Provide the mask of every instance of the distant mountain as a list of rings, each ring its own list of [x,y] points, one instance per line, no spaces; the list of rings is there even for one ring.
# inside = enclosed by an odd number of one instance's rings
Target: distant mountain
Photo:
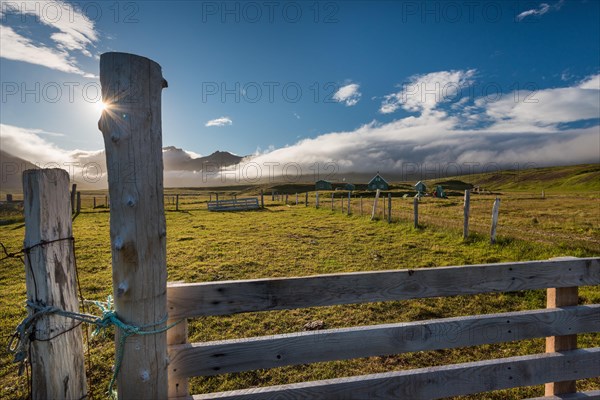
[[[2,191],[15,191],[22,192],[22,172],[29,169],[34,169],[38,167],[30,162],[15,156],[4,151],[0,150],[0,187]]]
[[[200,171],[209,168],[213,170],[219,168],[237,164],[244,158],[225,151],[217,151],[205,157],[194,158],[188,153],[182,149],[173,146],[163,147],[163,157],[164,167],[166,171]]]

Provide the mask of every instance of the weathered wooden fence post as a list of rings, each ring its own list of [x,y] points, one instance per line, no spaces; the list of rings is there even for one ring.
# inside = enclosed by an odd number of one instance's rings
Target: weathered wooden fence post
[[[126,53],[104,53],[100,60],[100,79],[103,99],[109,106],[103,113],[98,124],[104,138],[108,171],[109,192],[111,201],[110,234],[112,248],[113,290],[116,313],[123,322],[151,330],[159,330],[166,326],[167,317],[166,296],[166,227],[164,210],[161,109],[161,90],[168,85],[162,75],[160,64],[146,58]],[[166,332],[147,335],[135,335],[127,338],[123,350],[121,367],[117,377],[118,399],[144,398],[167,399],[168,369]],[[117,328],[116,341],[117,347],[123,333]]]
[[[496,198],[493,205],[492,216],[491,233],[490,240],[491,244],[495,244],[496,240],[496,231],[498,219],[500,200],[497,196]]]
[[[351,193],[349,190],[348,195],[348,200],[347,211],[347,215],[351,215]]]
[[[168,394],[168,398],[188,398],[189,392],[188,377],[179,377],[174,375],[169,377]],[[185,319],[167,331],[167,345],[176,345],[188,343],[188,324],[187,319]],[[169,325],[179,322],[176,320],[168,320]],[[180,282],[171,282],[168,284],[176,284]]]
[[[377,204],[380,194],[380,189],[377,189],[373,205],[371,220],[373,220],[376,218],[377,208]]]
[[[463,212],[464,216],[463,229],[463,239],[467,239],[469,235],[469,225],[470,203],[470,190],[465,190],[464,195],[464,201]]]
[[[93,207],[95,210],[96,206],[96,198],[94,195],[93,200]]]
[[[81,192],[77,191],[76,196],[76,213],[80,213],[81,211]]]
[[[305,195],[305,205],[307,208],[308,204],[308,192],[306,192]]]
[[[392,200],[391,193],[388,193],[388,223],[391,223],[392,209]]]
[[[418,219],[418,211],[419,199],[418,197],[414,197],[413,201],[414,217],[414,228],[418,228],[419,224]]]
[[[578,305],[578,287],[566,287],[562,288],[547,288],[547,308],[558,308]],[[577,334],[572,335],[554,336],[546,338],[546,353],[551,353],[577,349]],[[576,381],[549,382],[545,386],[545,396],[554,396],[576,392]],[[577,259],[577,257],[557,257],[550,260],[562,260]]]
[[[264,208],[264,193],[262,189],[261,189],[260,193],[261,201],[261,208],[265,209]]]
[[[66,171],[59,169],[35,169],[24,171],[23,178],[25,225],[25,260],[29,268],[25,268],[28,301],[41,306],[53,306],[66,311],[79,312],[72,232],[71,211],[69,204],[69,177]],[[52,314],[43,316],[37,321],[34,332],[35,340],[31,341],[30,358],[32,369],[32,399],[81,399],[87,396],[84,360],[84,353],[81,328],[75,320]]]
[[[344,213],[344,199],[342,195],[340,198],[340,203],[341,213]]]
[[[334,192],[332,192],[331,195],[331,209],[333,212],[334,208]]]
[[[77,184],[72,184],[72,189],[70,194],[71,206],[71,213],[74,214],[76,209],[76,194]]]
[[[179,211],[179,194],[176,194],[176,211]]]

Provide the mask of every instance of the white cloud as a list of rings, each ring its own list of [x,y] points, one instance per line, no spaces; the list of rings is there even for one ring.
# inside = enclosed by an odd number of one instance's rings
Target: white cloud
[[[359,102],[362,95],[359,91],[359,84],[352,83],[344,86],[340,87],[333,96],[333,99],[338,102],[343,103],[347,106],[354,106]]]
[[[86,74],[76,65],[75,60],[64,51],[60,51],[56,49],[33,43],[31,40],[16,33],[12,28],[0,25],[0,57],[7,59],[25,62],[43,66],[64,72],[82,75]]]
[[[233,123],[231,119],[227,117],[222,117],[207,121],[205,124],[206,127],[219,127],[232,125],[232,123]]]
[[[586,78],[580,83],[579,87],[583,89],[591,89],[600,90],[600,74],[598,74]]]
[[[554,5],[550,5],[546,3],[541,3],[538,8],[526,10],[517,15],[516,18],[517,21],[521,21],[526,18],[530,16],[541,16],[547,13],[552,10],[560,10],[560,9],[564,3],[564,0],[561,0]]]
[[[401,85],[401,90],[395,93],[389,94],[385,96],[379,111],[384,114],[392,113],[396,111],[400,108],[413,112],[428,113],[435,109],[439,103],[455,100],[457,96],[463,89],[471,84],[476,71],[472,69],[470,70],[457,70],[433,72],[433,73],[412,76],[409,81]]]
[[[18,33],[12,27],[0,25],[1,45],[0,57],[4,58],[43,66],[65,72],[77,74],[92,78],[95,75],[81,71],[77,64],[73,52],[77,51],[88,57],[93,57],[88,48],[93,46],[99,39],[93,22],[87,19],[78,8],[71,4],[58,0],[34,1],[24,7],[25,3],[9,2],[4,3],[0,15],[5,21],[10,14],[31,15],[36,21],[57,31],[50,34],[49,38],[54,42],[54,47]]]

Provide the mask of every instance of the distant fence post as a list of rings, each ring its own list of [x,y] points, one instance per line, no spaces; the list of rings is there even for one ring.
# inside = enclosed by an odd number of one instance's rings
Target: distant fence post
[[[418,220],[418,211],[419,199],[418,197],[414,197],[413,201],[414,219],[414,228],[418,228],[419,224]]]
[[[340,201],[341,213],[344,213],[344,199],[342,195],[340,198]]]
[[[76,194],[76,213],[80,213],[81,209],[81,192],[78,191]]]
[[[307,208],[308,204],[308,192],[306,192],[305,195],[305,205]]]
[[[373,205],[372,211],[371,220],[374,220],[376,217],[377,208],[377,204],[380,194],[380,189],[377,189]]]
[[[275,200],[275,192],[272,190],[271,192],[272,202],[276,201]]]
[[[298,199],[298,194],[296,191],[296,206],[297,206],[299,202]]]
[[[265,209],[264,208],[264,193],[262,189],[261,189],[260,193],[261,201],[261,208]]]
[[[71,206],[71,213],[74,214],[76,210],[76,198],[77,184],[72,184],[72,189],[70,194]]]
[[[333,212],[334,208],[334,192],[332,192],[331,195],[331,209]]]
[[[320,192],[316,191],[316,201],[315,206],[318,210],[319,206],[319,193]]]
[[[179,211],[179,194],[176,194],[176,211]]]
[[[96,198],[94,195],[93,200],[93,207],[95,210],[96,206]]]
[[[388,193],[388,223],[391,223],[392,207],[392,200],[391,193]]]
[[[25,260],[29,268],[25,268],[28,301],[41,306],[54,306],[66,311],[79,312],[72,232],[71,211],[69,205],[69,177],[66,171],[59,169],[35,169],[24,171],[23,176],[25,231]],[[79,399],[87,396],[82,333],[77,321],[53,314],[40,317],[35,326],[31,346],[30,360],[32,368],[32,399]]]
[[[578,287],[566,287],[562,288],[547,288],[547,308],[558,308],[578,305]],[[577,334],[572,335],[554,336],[546,338],[546,353],[552,353],[577,349]],[[545,384],[545,396],[554,396],[563,394],[576,393],[576,381],[563,381],[561,382],[553,382]],[[550,260],[562,260],[577,259],[577,257],[557,257]]]
[[[103,134],[108,165],[129,167],[108,169],[109,194],[112,200],[110,234],[112,248],[113,292],[116,313],[124,323],[142,327],[146,330],[160,330],[166,326],[167,318],[166,293],[166,227],[164,207],[161,111],[161,91],[167,85],[162,73],[160,65],[149,59],[131,54],[110,52],[102,54],[100,60],[100,79],[103,99],[108,105],[108,109],[104,110],[98,125]],[[148,335],[133,335],[126,339],[123,349],[121,367],[117,377],[118,399],[144,398],[166,399],[168,391],[168,363],[165,331]],[[115,342],[118,347],[123,332],[117,329]]]
[[[347,215],[351,215],[351,193],[349,190],[348,195],[348,200],[347,211]]]
[[[470,203],[470,190],[465,190],[464,195],[464,201],[463,212],[464,216],[463,229],[463,239],[467,239],[469,235],[469,225]]]
[[[500,202],[500,198],[496,197],[496,198],[493,205],[492,216],[491,233],[490,240],[491,244],[495,244],[496,240],[496,231],[498,219],[499,208]]]

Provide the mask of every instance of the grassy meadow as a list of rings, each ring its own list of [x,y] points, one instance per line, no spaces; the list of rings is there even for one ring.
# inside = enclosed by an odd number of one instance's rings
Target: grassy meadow
[[[518,190],[510,180],[503,186],[485,185],[490,191],[471,195],[471,234],[467,240],[462,239],[462,198],[459,190],[451,191],[448,199],[423,198],[419,206],[420,227],[412,227],[412,198],[401,198],[406,191],[403,187],[392,188],[392,224],[383,218],[381,201],[377,220],[371,221],[372,194],[357,192],[351,201],[351,214],[347,215],[347,192],[334,192],[334,206],[331,210],[331,192],[320,192],[320,209],[315,208],[315,193],[311,191],[308,208],[304,203],[304,192],[299,195],[300,204],[296,205],[295,191],[302,187],[288,187],[289,197],[274,201],[265,194],[265,210],[228,213],[207,211],[208,191],[169,189],[165,194],[188,193],[180,198],[179,212],[168,196],[165,203],[167,224],[167,264],[169,281],[195,282],[293,276],[356,271],[368,271],[545,259],[558,256],[600,257],[600,192],[596,188],[599,175],[574,191],[570,185],[535,184],[533,180],[523,185],[527,190]],[[522,292],[300,309],[197,319],[190,321],[189,340],[194,342],[267,335],[300,331],[309,322],[322,321],[324,329],[530,309],[545,307],[545,290]],[[545,340],[538,339],[463,348],[294,366],[192,379],[190,388],[192,394],[373,373],[544,352]],[[73,222],[81,289],[86,299],[104,300],[112,291],[108,210],[104,206],[104,193],[84,193],[82,211]],[[0,262],[0,288],[1,337],[6,342],[17,324],[26,316],[24,267],[17,259],[8,259]],[[105,398],[114,358],[114,341],[111,333],[92,339],[90,344],[91,367],[88,371],[91,398]],[[26,377],[17,375],[17,366],[11,363],[12,356],[3,346],[0,352],[0,399],[25,399],[28,389]],[[24,234],[23,220],[19,210],[5,208],[1,217],[0,240],[11,252],[21,248]],[[476,399],[517,399],[543,395],[543,386],[537,386],[464,397]],[[488,243],[492,203],[497,196],[501,199],[497,244]],[[600,286],[580,288],[580,304],[600,303]],[[579,335],[578,344],[582,347],[600,346],[600,334]],[[259,187],[229,190],[220,197],[257,195]],[[600,378],[579,381],[578,390],[600,389]],[[94,194],[99,207],[91,209]],[[364,196],[362,216],[360,212],[360,196]]]

